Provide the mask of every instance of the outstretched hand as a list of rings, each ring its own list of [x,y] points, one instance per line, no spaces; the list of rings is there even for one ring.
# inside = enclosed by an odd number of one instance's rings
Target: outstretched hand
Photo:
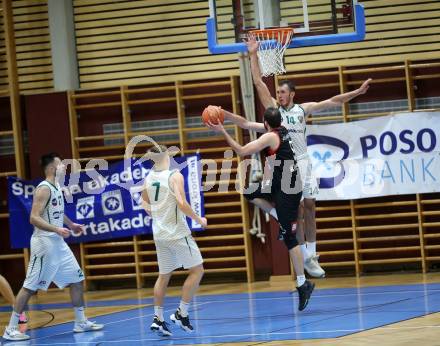
[[[249,54],[255,54],[257,51],[259,46],[259,42],[256,39],[255,35],[251,33],[249,35],[248,33],[247,40],[243,39],[247,47]]]
[[[369,88],[370,84],[370,82],[373,80],[370,78],[366,80],[358,89],[359,94],[365,94]]]
[[[219,122],[215,124],[216,123],[208,122],[207,121],[206,126],[209,128],[214,131],[218,133],[221,133],[225,131],[223,124]]]

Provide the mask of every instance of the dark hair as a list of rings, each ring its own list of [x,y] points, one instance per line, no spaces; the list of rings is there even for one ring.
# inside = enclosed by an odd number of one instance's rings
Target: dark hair
[[[265,110],[264,115],[264,120],[268,123],[271,128],[277,128],[281,126],[282,117],[280,112],[277,108],[273,107],[270,107]]]
[[[278,82],[279,87],[280,87],[284,85],[287,85],[289,89],[290,92],[294,92],[296,91],[296,87],[294,82],[290,80],[282,80]]]
[[[50,164],[54,162],[55,158],[61,158],[60,155],[54,152],[47,154],[41,156],[40,161],[40,165],[43,171],[45,171],[46,167]]]

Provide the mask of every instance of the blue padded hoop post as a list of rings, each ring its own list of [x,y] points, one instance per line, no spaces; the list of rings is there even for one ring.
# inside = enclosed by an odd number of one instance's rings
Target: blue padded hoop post
[[[362,41],[365,37],[365,16],[364,7],[360,4],[356,4],[354,9],[355,15],[355,31],[350,33],[333,34],[312,36],[307,36],[294,38],[288,47],[291,48],[324,45],[346,43]],[[218,44],[215,18],[208,18],[206,23],[208,47],[211,54],[227,54],[241,52],[246,52],[247,48],[245,43]]]

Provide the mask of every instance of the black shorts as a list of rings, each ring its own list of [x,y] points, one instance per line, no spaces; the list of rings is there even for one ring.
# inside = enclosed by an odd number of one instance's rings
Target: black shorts
[[[272,187],[271,191],[269,192],[262,191],[261,184],[258,184],[258,188],[252,193],[244,193],[245,197],[249,200],[260,198],[268,201],[274,203],[280,227],[280,237],[285,243],[289,251],[290,250],[299,244],[296,238],[296,229],[299,207],[302,196],[302,192],[294,194],[286,194],[280,189]]]

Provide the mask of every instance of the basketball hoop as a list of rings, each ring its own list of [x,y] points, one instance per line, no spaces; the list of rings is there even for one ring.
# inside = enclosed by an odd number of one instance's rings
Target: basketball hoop
[[[283,61],[285,51],[290,43],[293,35],[293,29],[288,27],[276,28],[257,30],[250,30],[248,33],[248,37],[252,34],[259,43],[259,48],[257,53],[261,68],[262,76],[267,77],[273,75],[279,75],[286,72]]]

